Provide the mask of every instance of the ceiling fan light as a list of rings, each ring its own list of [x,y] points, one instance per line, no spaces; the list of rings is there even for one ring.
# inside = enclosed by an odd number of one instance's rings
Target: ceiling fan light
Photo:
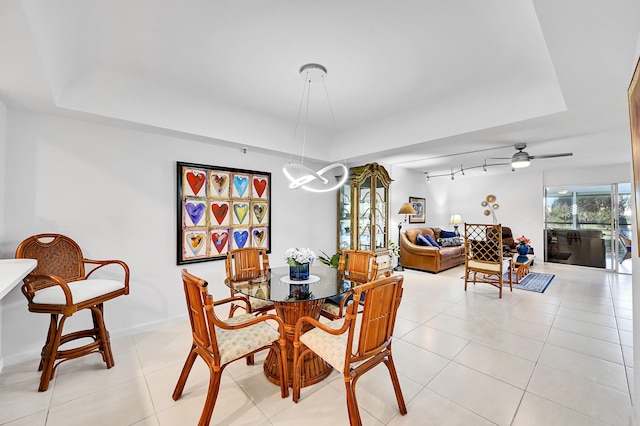
[[[511,166],[514,168],[525,168],[529,166],[530,164],[530,160],[528,159],[518,159],[514,158],[511,163]]]

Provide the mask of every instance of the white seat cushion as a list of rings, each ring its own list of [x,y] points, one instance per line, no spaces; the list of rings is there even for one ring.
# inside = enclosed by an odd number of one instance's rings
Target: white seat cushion
[[[326,312],[337,317],[339,316],[340,312],[340,307],[337,305],[333,303],[329,302],[324,302],[322,306],[321,310]]]
[[[124,288],[124,282],[106,279],[89,279],[70,282],[68,285],[72,295],[72,301],[75,304]],[[60,286],[56,285],[35,292],[33,303],[42,304],[65,305],[66,301],[64,293]]]
[[[273,305],[273,302],[253,297],[249,297],[250,305],[251,303],[252,310],[256,310],[271,305]],[[245,304],[241,304],[242,307]]]
[[[314,328],[301,336],[300,341],[338,371],[343,373],[347,347],[347,343],[348,331],[338,336],[332,335],[318,328]],[[344,323],[345,319],[341,318],[324,324],[330,328],[337,329],[341,328]],[[355,348],[357,346],[360,332],[360,317],[358,317],[355,330],[353,344]],[[362,362],[350,364],[353,369]]]
[[[278,340],[280,337],[280,333],[265,322],[261,322],[242,329],[234,330],[228,330],[217,327],[215,331],[220,355],[220,363],[223,364],[246,355],[260,348]],[[234,325],[243,323],[256,318],[253,314],[244,314],[224,320],[225,324]]]
[[[492,271],[496,272],[500,272],[500,263],[493,263],[483,262],[472,260],[468,260],[468,267],[472,269],[479,269]],[[509,266],[510,260],[508,259],[503,261],[502,270],[507,271],[509,270]]]

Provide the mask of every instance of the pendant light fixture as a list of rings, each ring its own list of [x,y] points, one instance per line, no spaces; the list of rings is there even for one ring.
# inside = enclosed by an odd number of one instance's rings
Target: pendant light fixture
[[[304,165],[304,158],[309,110],[309,102],[311,90],[311,84],[321,82],[324,87],[335,128],[335,120],[329,99],[324,80],[327,74],[327,69],[319,64],[311,63],[302,66],[299,71],[301,76],[304,80],[304,86],[294,133],[294,143],[296,137],[306,95],[306,102],[304,130],[302,138],[302,152],[300,162],[296,163],[292,161],[293,152],[289,161],[283,168],[283,173],[290,182],[289,189],[297,189],[301,188],[311,192],[329,192],[337,189],[345,183],[348,177],[348,170],[345,164],[341,163],[334,163],[315,171]],[[328,176],[327,176],[332,169],[334,171]]]

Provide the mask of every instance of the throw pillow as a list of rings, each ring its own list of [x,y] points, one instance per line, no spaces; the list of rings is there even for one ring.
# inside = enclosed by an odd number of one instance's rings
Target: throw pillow
[[[416,238],[417,245],[426,246],[432,246],[432,245],[425,236],[421,234],[417,234],[417,240]]]
[[[425,237],[429,243],[433,246],[437,248],[440,248],[440,246],[430,235],[426,235]]]
[[[443,247],[447,247],[460,246],[461,244],[460,239],[457,237],[453,237],[451,238],[439,238],[438,243]]]
[[[456,233],[455,232],[442,230],[441,233],[441,238],[452,238],[457,237]]]

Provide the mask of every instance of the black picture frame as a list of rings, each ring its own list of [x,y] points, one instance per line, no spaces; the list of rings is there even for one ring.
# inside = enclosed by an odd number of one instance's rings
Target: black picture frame
[[[176,162],[177,168],[177,265],[224,259],[230,249],[253,246],[266,248],[268,254],[271,250],[271,173],[267,172],[210,165],[182,162]]]

